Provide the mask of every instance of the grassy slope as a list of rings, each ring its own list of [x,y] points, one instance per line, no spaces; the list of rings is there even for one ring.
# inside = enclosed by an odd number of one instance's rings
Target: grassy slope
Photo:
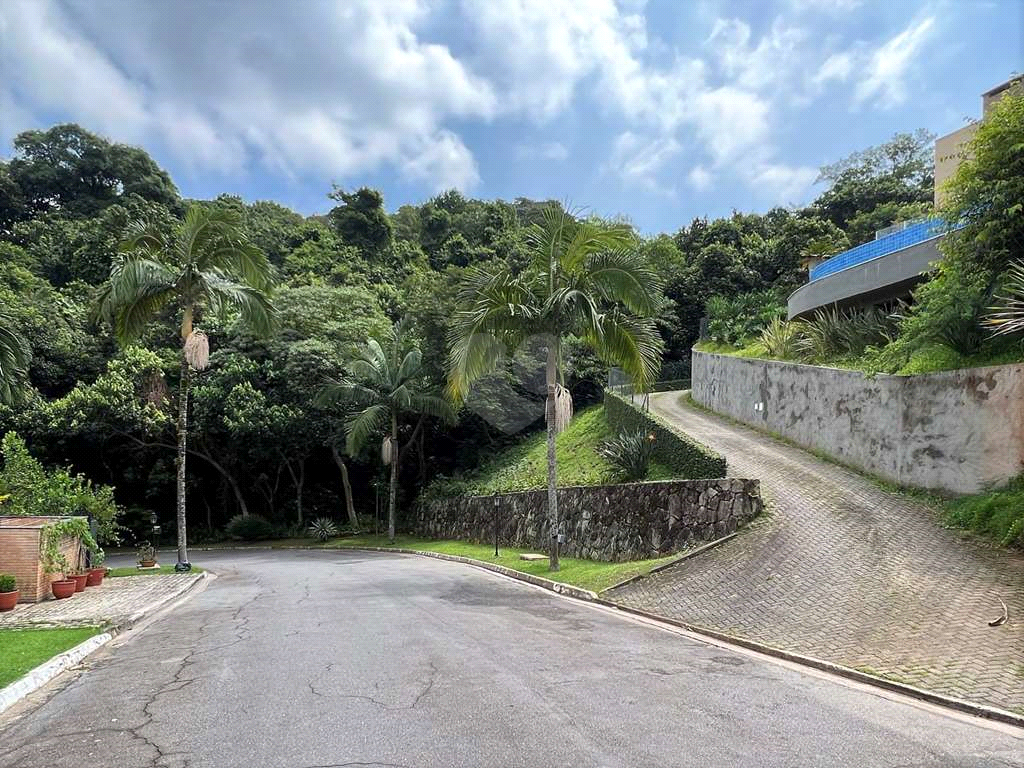
[[[559,487],[608,483],[612,473],[610,464],[596,452],[599,444],[613,435],[606,421],[603,406],[594,406],[576,415],[567,429],[556,438],[558,458],[557,468]],[[545,488],[547,483],[546,434],[540,432],[501,453],[495,460],[466,478],[475,493],[482,495],[504,492]],[[674,475],[669,468],[652,462],[648,479],[669,479]]]
[[[463,556],[487,562],[499,564],[512,569],[599,592],[630,577],[649,572],[651,568],[669,561],[679,555],[675,554],[663,558],[619,563],[602,562],[569,558],[560,558],[560,572],[549,573],[547,561],[524,561],[518,559],[520,553],[536,551],[521,548],[499,547],[499,557],[495,559],[493,545],[474,544],[458,541],[434,541],[401,535],[396,537],[395,547]],[[352,547],[375,547],[388,548],[386,536],[361,535],[340,539],[336,539],[324,545],[318,545],[308,540],[293,540],[274,543],[275,547],[301,546],[334,549]]]
[[[101,631],[96,627],[65,629],[24,629],[0,630],[0,687],[5,686],[19,678],[32,669],[56,655],[77,645]]]

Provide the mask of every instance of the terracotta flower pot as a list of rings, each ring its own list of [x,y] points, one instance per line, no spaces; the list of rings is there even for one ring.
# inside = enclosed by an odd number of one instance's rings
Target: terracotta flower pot
[[[76,592],[76,582],[72,579],[64,579],[51,582],[51,590],[55,599],[63,599],[71,597]]]
[[[17,589],[10,592],[0,592],[0,612],[11,611],[17,603],[20,593]]]
[[[101,584],[106,573],[106,567],[95,567],[88,570],[87,586],[98,586]]]
[[[84,573],[80,574],[72,574],[68,577],[75,582],[75,592],[81,592],[85,590],[88,577],[88,573]]]
[[[156,560],[140,560],[138,564],[143,568],[153,568],[156,564]]]

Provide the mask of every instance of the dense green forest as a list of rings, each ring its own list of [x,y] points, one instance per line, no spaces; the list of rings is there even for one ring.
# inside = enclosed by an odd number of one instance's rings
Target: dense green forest
[[[476,265],[499,265],[513,273],[524,264],[524,233],[552,201],[471,199],[454,190],[389,213],[381,193],[369,188],[324,190],[332,205],[326,215],[303,216],[271,201],[246,202],[231,195],[203,201],[183,199],[171,178],[143,149],[112,143],[73,124],[19,134],[9,159],[0,163],[0,327],[27,340],[32,353],[20,397],[0,408],[0,432],[16,431],[40,460],[114,487],[130,539],[145,536],[152,511],[172,536],[174,514],[176,394],[181,383],[179,317],[167,308],[167,322],[148,324],[132,345],[124,345],[98,305],[121,243],[140,219],[153,230],[171,232],[192,209],[227,212],[268,260],[277,322],[273,334],[254,334],[237,312],[209,312],[195,320],[209,338],[209,368],[192,373],[188,481],[190,539],[215,538],[234,514],[259,514],[282,530],[321,515],[346,520],[343,485],[349,482],[357,513],[372,516],[386,476],[377,442],[355,451],[344,433],[344,413],[314,397],[327,381],[340,379],[369,337],[384,338],[396,321],[422,353],[417,382],[423,392],[442,393],[446,377],[447,341],[464,276]],[[634,248],[664,284],[664,303],[657,325],[664,344],[661,379],[685,378],[707,305],[718,297],[758,296],[775,308],[806,278],[805,259],[870,240],[875,229],[930,212],[932,193],[931,136],[906,133],[821,170],[825,191],[807,207],[680,222],[679,231],[634,239]],[[529,347],[510,360],[498,382],[481,385],[453,421],[413,413],[398,423],[399,495],[403,510],[432,477],[467,472],[543,423],[543,362]],[[608,370],[580,345],[569,344],[566,381],[579,409],[598,400]],[[518,405],[513,414],[505,405],[510,392]]]

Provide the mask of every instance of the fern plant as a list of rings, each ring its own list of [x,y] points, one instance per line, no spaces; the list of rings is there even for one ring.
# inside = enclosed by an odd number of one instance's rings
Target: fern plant
[[[633,432],[621,432],[615,437],[604,441],[598,448],[598,453],[609,462],[620,479],[627,482],[642,480],[647,476],[654,448],[654,435],[639,431]]]
[[[317,518],[310,523],[309,532],[312,537],[321,543],[325,543],[331,539],[338,536],[339,531],[334,521],[328,518]]]

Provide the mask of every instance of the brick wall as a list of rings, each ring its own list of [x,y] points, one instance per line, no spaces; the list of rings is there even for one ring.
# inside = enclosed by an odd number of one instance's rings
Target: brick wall
[[[0,573],[14,574],[20,593],[19,602],[37,602],[50,597],[50,581],[61,578],[63,574],[46,574],[43,570],[39,555],[39,543],[42,526],[45,522],[35,518],[1,517],[0,522]],[[80,544],[76,538],[66,538],[62,543],[61,548],[67,560],[75,568],[85,565],[79,559]]]

